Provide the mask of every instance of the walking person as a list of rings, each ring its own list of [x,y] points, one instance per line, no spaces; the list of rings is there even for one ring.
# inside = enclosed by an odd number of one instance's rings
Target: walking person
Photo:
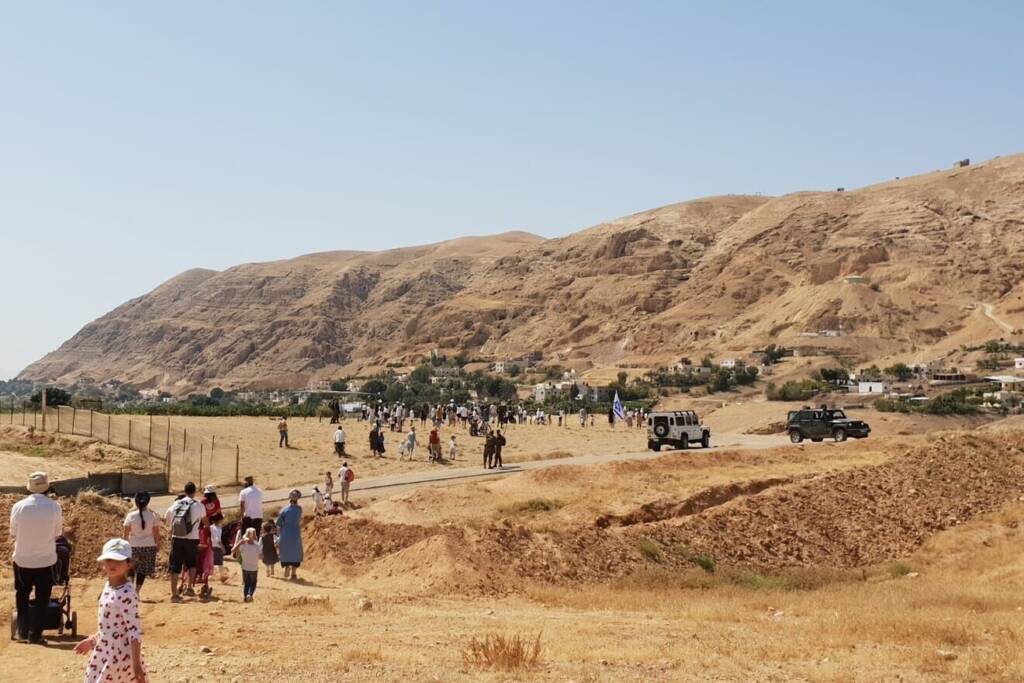
[[[17,632],[19,641],[46,645],[42,633],[53,587],[54,567],[57,563],[56,540],[63,532],[63,513],[59,504],[45,495],[50,488],[46,472],[34,472],[28,477],[27,488],[30,495],[11,507],[9,533],[14,540],[14,547],[12,559],[17,611]],[[30,601],[30,596],[34,591],[34,600]]]
[[[301,532],[302,507],[297,503],[301,497],[301,492],[294,488],[289,494],[289,504],[281,510],[277,518],[278,538],[278,544],[281,564],[284,568],[285,576],[293,581],[298,581],[297,571],[303,559],[303,548]]]
[[[342,457],[347,455],[345,451],[345,444],[346,436],[343,428],[341,424],[339,424],[337,429],[334,434],[334,442],[335,452],[338,457]]]
[[[334,482],[331,471],[328,469],[325,473],[324,484],[324,494],[325,500],[329,501],[333,500],[332,496],[333,494]]]
[[[127,540],[115,538],[105,544],[97,561],[101,562],[106,581],[99,600],[98,629],[96,633],[77,644],[74,650],[76,654],[92,653],[86,668],[85,683],[146,683],[148,676],[141,653],[142,628],[139,613],[139,599],[128,577],[132,567],[133,549]]]
[[[246,529],[244,536],[232,547],[232,554],[240,559],[243,578],[243,601],[247,603],[253,601],[258,579],[258,573],[261,550],[256,537],[256,529]]]
[[[354,471],[349,467],[347,462],[343,462],[343,464],[339,471],[338,476],[341,487],[341,502],[343,506],[348,505],[349,499],[349,494],[351,482],[355,479]]]
[[[123,524],[123,535],[130,543],[132,550],[133,569],[135,577],[135,593],[139,595],[146,578],[154,576],[156,568],[156,557],[161,539],[160,518],[148,508],[151,497],[147,491],[140,491],[134,498],[137,509],[128,513]]]
[[[494,435],[489,433],[485,438],[485,442],[483,454],[483,467],[489,470],[492,466],[494,447]]]
[[[500,429],[498,430],[494,438],[493,451],[492,465],[500,469],[503,469],[502,456],[502,449],[507,442]]]
[[[249,528],[255,528],[259,534],[262,523],[262,515],[263,493],[255,484],[252,476],[246,476],[244,480],[245,486],[239,493],[239,506],[242,517],[241,535]]]
[[[279,555],[277,547],[277,539],[273,522],[268,521],[263,524],[262,530],[262,534],[259,538],[261,553],[261,558],[266,570],[268,577],[273,577],[275,568],[279,561]]]
[[[453,463],[456,460],[457,452],[456,436],[454,434],[450,437],[449,446],[449,453],[450,459]]]
[[[179,591],[179,579],[183,569],[187,571],[188,580],[184,594],[194,596],[194,586],[199,557],[199,529],[207,523],[204,505],[194,500],[196,485],[192,482],[187,482],[184,488],[184,497],[176,501],[167,512],[167,523],[171,533],[171,549],[169,561],[171,596],[171,602],[182,602],[182,597]]]
[[[312,496],[314,507],[314,516],[321,516],[324,512],[324,497],[318,486],[314,486]]]
[[[414,459],[416,444],[416,431],[415,426],[410,426],[410,431],[407,436],[406,441],[406,454],[410,461]]]
[[[286,418],[283,415],[278,422],[277,426],[279,433],[279,447],[289,448],[288,437],[288,426]]]

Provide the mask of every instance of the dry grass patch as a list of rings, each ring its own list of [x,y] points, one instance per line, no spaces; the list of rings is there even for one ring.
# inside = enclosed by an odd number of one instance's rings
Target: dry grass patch
[[[524,514],[547,512],[557,510],[564,506],[564,502],[559,500],[544,498],[531,498],[527,500],[514,502],[504,505],[498,507],[497,512],[503,515]]]
[[[517,671],[535,668],[539,665],[543,650],[540,632],[532,641],[517,634],[507,637],[500,634],[490,634],[481,639],[473,638],[462,653],[463,663],[468,667],[480,669],[493,669],[503,671]]]

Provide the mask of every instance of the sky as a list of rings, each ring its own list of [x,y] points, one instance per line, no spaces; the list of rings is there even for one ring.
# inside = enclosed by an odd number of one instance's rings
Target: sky
[[[382,249],[517,229],[554,237],[627,214],[701,196],[849,188],[945,167],[963,156],[978,160],[1024,151],[1024,39],[1024,2],[898,2],[364,2],[70,3],[0,1],[0,378],[11,377],[107,311],[191,267],[218,268],[333,249]]]

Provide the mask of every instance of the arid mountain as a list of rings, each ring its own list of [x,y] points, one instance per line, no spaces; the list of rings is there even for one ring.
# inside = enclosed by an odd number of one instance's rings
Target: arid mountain
[[[312,379],[356,374],[391,361],[410,361],[434,349],[502,359],[541,350],[548,359],[579,365],[654,365],[684,356],[741,354],[770,343],[817,348],[866,360],[931,361],[962,345],[1011,335],[1024,326],[1024,154],[845,192],[798,193],[781,197],[725,196],[697,200],[640,213],[554,240],[517,232],[376,253],[326,252],[277,262],[241,265],[222,272],[190,270],[91,323],[55,351],[24,370],[21,378],[71,382],[80,378],[111,379],[183,393],[200,387],[307,386]]]

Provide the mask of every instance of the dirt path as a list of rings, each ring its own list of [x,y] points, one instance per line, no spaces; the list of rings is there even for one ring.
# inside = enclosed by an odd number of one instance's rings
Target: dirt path
[[[1014,327],[1008,323],[996,316],[994,305],[985,303],[981,303],[982,309],[986,317],[990,319],[1004,331],[1009,334],[1014,334]]]
[[[650,450],[624,453],[596,454],[513,463],[500,470],[466,466],[435,465],[427,469],[406,473],[357,479],[350,487],[354,498],[368,493],[389,495],[410,489],[502,477],[523,472],[565,465],[591,465],[632,460],[654,459],[661,455]],[[711,450],[763,449],[788,445],[788,439],[782,436],[738,435],[722,435],[722,443],[712,445]],[[317,481],[304,485],[264,490],[264,504],[279,503],[286,501],[291,490],[296,487],[306,496],[311,495],[313,487],[321,483]],[[151,508],[162,513],[174,500],[174,495],[153,498]],[[221,497],[222,507],[228,509],[238,508],[237,496],[225,495]],[[703,449],[692,449],[695,457],[699,457]],[[359,461],[352,459],[352,465],[358,471]]]

